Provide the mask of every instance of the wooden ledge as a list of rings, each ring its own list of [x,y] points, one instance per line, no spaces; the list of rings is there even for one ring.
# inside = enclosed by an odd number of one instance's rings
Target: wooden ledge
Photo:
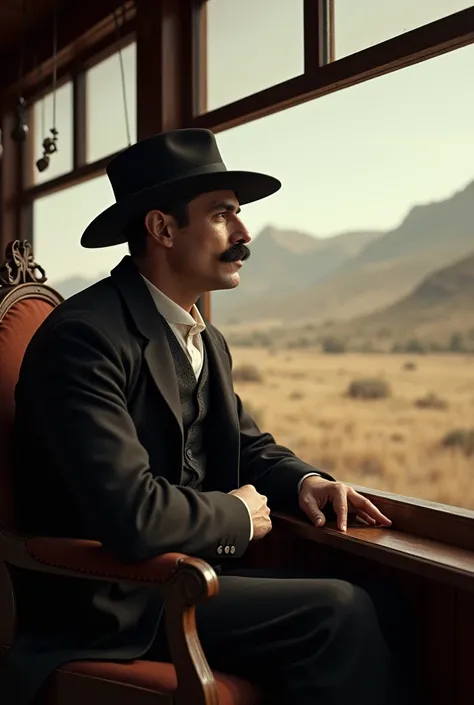
[[[347,533],[343,534],[332,526],[317,528],[304,521],[283,515],[275,514],[274,519],[275,524],[305,539],[353,554],[394,568],[403,570],[447,584],[462,588],[474,592],[474,552],[437,541],[409,534],[399,530],[364,526],[355,522],[349,525]]]

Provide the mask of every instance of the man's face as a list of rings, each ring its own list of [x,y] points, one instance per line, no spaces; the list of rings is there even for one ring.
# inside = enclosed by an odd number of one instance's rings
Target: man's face
[[[238,215],[241,209],[234,193],[230,191],[218,191],[200,195],[188,204],[188,224],[183,228],[179,228],[173,219],[169,221],[170,216],[163,215],[171,240],[167,249],[167,259],[169,266],[185,287],[200,293],[207,291],[233,288],[239,285],[240,277],[239,273],[244,261],[251,255],[246,245],[252,240],[249,234]]]

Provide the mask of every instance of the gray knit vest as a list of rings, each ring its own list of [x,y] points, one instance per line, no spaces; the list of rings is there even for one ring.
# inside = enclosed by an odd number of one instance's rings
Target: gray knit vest
[[[177,376],[181,404],[184,436],[184,451],[182,484],[187,485],[197,490],[202,490],[206,474],[207,460],[205,446],[205,423],[208,412],[209,402],[209,379],[206,349],[202,349],[204,353],[203,365],[199,380],[197,380],[190,362],[172,330],[163,318],[165,329]]]

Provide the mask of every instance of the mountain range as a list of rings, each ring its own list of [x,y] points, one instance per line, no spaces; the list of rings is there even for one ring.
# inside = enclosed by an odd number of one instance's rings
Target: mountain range
[[[429,274],[470,254],[474,247],[474,181],[446,200],[414,206],[396,229],[384,232],[348,233],[325,239],[310,238],[316,242],[312,249],[307,243],[308,235],[266,228],[256,239],[250,259],[245,265],[237,291],[216,292],[213,296],[213,316],[217,325],[257,322],[261,324],[282,323],[289,325],[305,322],[317,324],[330,320],[348,320],[383,309],[410,294]],[[298,253],[298,242],[305,241],[304,250]]]
[[[398,345],[404,347],[412,341],[434,344],[444,348],[449,345],[454,336],[461,336],[467,349],[474,349],[474,243],[473,241],[470,256],[428,275],[408,296],[380,311],[348,321],[337,322],[326,327],[325,334],[344,341],[351,341],[352,346],[373,345],[374,341],[381,341],[380,349]],[[319,334],[324,333],[320,327]],[[317,330],[314,337],[318,337]]]
[[[474,181],[447,199],[412,207],[398,227],[388,231],[367,231],[345,232],[325,239],[295,230],[284,230],[271,226],[265,227],[251,245],[252,255],[242,270],[240,286],[236,290],[212,293],[212,320],[227,332],[243,328],[264,330],[275,325],[299,328],[310,325],[316,327],[330,323],[337,329],[354,332],[354,326],[369,331],[384,325],[388,317],[396,329],[406,328],[406,324],[425,326],[426,333],[436,317],[445,316],[448,307],[460,304],[459,310],[465,310],[467,301],[474,303],[472,291],[466,283],[472,275],[474,243]],[[93,283],[82,276],[51,284],[66,297]],[[452,294],[461,283],[464,293]],[[423,317],[415,313],[424,309]]]

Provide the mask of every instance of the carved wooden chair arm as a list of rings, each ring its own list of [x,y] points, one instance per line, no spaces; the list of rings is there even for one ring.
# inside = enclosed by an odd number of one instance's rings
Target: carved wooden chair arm
[[[0,560],[24,569],[67,576],[136,584],[145,584],[167,592],[166,587],[175,581],[177,575],[186,568],[199,576],[200,592],[194,596],[197,602],[213,597],[218,591],[218,580],[214,569],[202,559],[194,558],[178,552],[167,553],[136,563],[121,563],[105,550],[99,542],[72,538],[40,537],[32,537],[11,532],[0,526]]]
[[[159,591],[164,596],[165,620],[170,652],[179,684],[173,700],[178,705],[190,703],[194,705],[216,705],[218,701],[216,682],[200,645],[195,618],[195,606],[218,594],[218,579],[214,570],[206,561],[180,553],[168,553],[133,564],[126,564],[116,560],[97,542],[70,538],[30,537],[11,532],[0,525],[0,561],[24,569],[66,576],[142,585]]]

